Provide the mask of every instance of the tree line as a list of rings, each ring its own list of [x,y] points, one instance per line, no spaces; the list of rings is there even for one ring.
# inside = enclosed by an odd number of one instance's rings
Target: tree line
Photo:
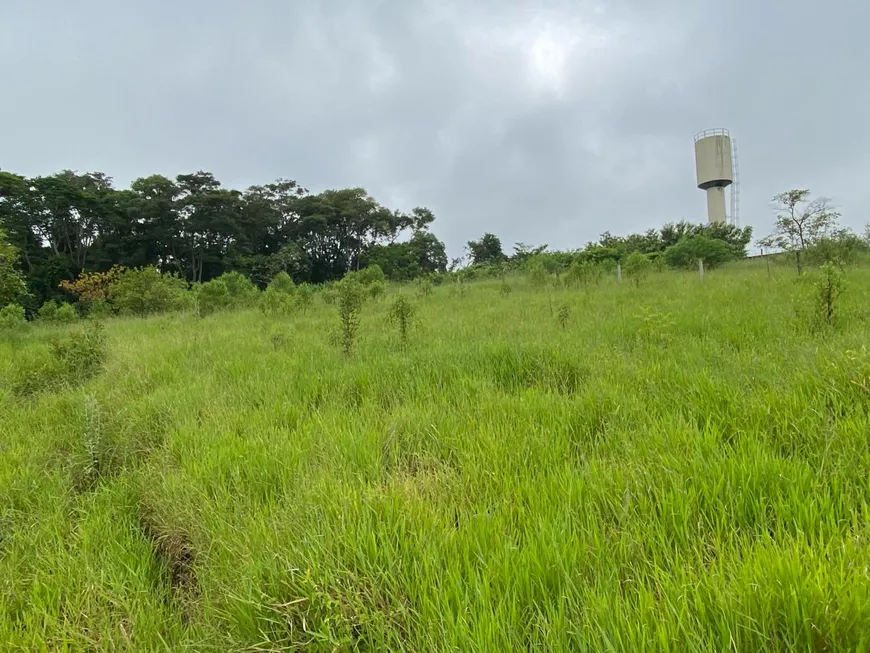
[[[533,247],[522,243],[517,243],[511,256],[505,253],[500,239],[495,234],[487,233],[477,240],[468,241],[466,250],[469,262],[477,266],[497,265],[511,267],[521,266],[532,260],[540,261],[552,272],[567,269],[574,263],[596,265],[613,266],[636,253],[652,261],[676,268],[692,266],[701,258],[710,266],[746,257],[747,247],[752,237],[752,228],[725,224],[694,224],[686,221],[665,224],[661,229],[650,229],[643,233],[617,236],[605,231],[598,239],[577,250],[561,251],[549,250],[547,245]]]
[[[5,233],[6,245],[17,250],[18,265],[26,284],[27,302],[37,307],[49,299],[68,299],[60,285],[86,272],[105,271],[117,266],[132,268],[153,266],[162,272],[171,272],[191,283],[203,283],[235,270],[263,286],[283,270],[297,282],[320,283],[340,278],[349,271],[377,262],[391,279],[404,279],[447,270],[446,246],[429,229],[435,215],[424,206],[405,212],[384,207],[361,187],[311,193],[294,180],[282,179],[242,191],[224,187],[211,172],[200,171],[171,178],[157,174],[137,179],[127,189],[115,188],[112,178],[101,172],[78,173],[67,169],[54,175],[31,177],[0,171],[0,227]]]
[[[405,212],[383,206],[361,187],[311,193],[294,180],[284,179],[240,191],[222,186],[212,173],[200,171],[171,178],[159,175],[138,178],[125,189],[114,187],[112,178],[101,172],[79,173],[67,170],[48,176],[27,177],[0,170],[0,308],[13,301],[33,312],[48,301],[64,302],[76,298],[72,284],[92,273],[149,268],[197,287],[232,272],[242,274],[262,289],[283,272],[296,284],[318,284],[340,279],[349,272],[377,265],[388,280],[401,281],[469,269],[526,269],[531,262],[557,274],[574,266],[614,267],[636,255],[662,267],[692,267],[702,258],[709,268],[746,256],[752,227],[679,221],[640,233],[618,236],[606,231],[582,248],[563,252],[517,242],[510,255],[504,252],[500,238],[491,232],[467,243],[465,255],[448,263],[445,246],[430,230],[436,216],[424,206]],[[778,214],[775,233],[758,244],[790,251],[825,249],[824,256],[844,258],[841,253],[866,247],[866,241],[837,226],[838,213],[830,210],[827,199],[809,201],[807,190],[794,190],[774,197]]]

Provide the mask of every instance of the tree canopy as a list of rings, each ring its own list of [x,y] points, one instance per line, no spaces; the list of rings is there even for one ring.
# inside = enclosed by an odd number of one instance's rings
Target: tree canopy
[[[101,172],[79,173],[67,170],[51,175],[30,178],[0,171],[0,223],[6,227],[8,246],[21,253],[11,265],[23,273],[35,305],[65,297],[59,283],[75,279],[81,272],[103,272],[117,265],[132,268],[152,266],[163,272],[172,272],[190,283],[206,282],[230,271],[239,271],[264,286],[280,271],[286,272],[297,282],[321,282],[337,279],[370,261],[380,263],[392,278],[405,278],[446,270],[445,246],[429,229],[436,216],[427,207],[415,207],[409,213],[384,207],[363,188],[332,189],[313,194],[293,180],[281,179],[241,191],[225,187],[211,172],[199,171],[170,178],[156,174],[134,180],[126,190],[114,187],[112,178]]]

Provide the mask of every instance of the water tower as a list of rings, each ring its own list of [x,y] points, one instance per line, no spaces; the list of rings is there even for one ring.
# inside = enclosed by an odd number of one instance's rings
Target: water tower
[[[726,213],[725,188],[736,182],[736,143],[732,141],[729,131],[725,129],[710,129],[695,134],[694,139],[697,183],[698,187],[707,192],[708,224],[729,222]],[[735,183],[731,190],[731,222],[737,225],[739,205],[738,185]]]

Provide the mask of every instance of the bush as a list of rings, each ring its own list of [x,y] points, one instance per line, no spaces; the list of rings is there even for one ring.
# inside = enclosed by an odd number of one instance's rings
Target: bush
[[[17,304],[9,304],[0,310],[0,331],[11,331],[19,329],[26,325],[26,318],[24,308]]]
[[[857,262],[861,254],[868,252],[868,244],[860,237],[848,231],[844,231],[839,233],[819,239],[805,250],[804,259],[808,264],[817,265],[823,265],[829,262],[851,265]]]
[[[399,295],[393,303],[388,314],[388,320],[398,328],[401,343],[406,344],[408,340],[409,333],[413,325],[413,321],[416,313],[416,307],[403,295]]]
[[[220,278],[216,278],[197,287],[196,294],[197,308],[199,315],[204,316],[229,307],[233,301],[229,288],[226,282]]]
[[[255,304],[259,296],[259,291],[256,286],[247,277],[240,273],[235,271],[231,271],[223,274],[212,281],[221,281],[225,286],[230,299],[230,305],[237,307],[248,307]],[[289,277],[286,272],[281,272],[278,276],[282,274]],[[292,284],[292,278],[289,283]]]
[[[386,291],[386,287],[384,282],[380,281],[376,281],[371,283],[368,287],[367,291],[370,298],[376,301],[382,297]]]
[[[113,312],[111,305],[107,300],[101,299],[86,302],[86,317],[90,319],[99,319],[111,316]]]
[[[637,286],[646,278],[652,265],[650,259],[639,251],[635,251],[626,258],[624,265],[625,271],[629,277],[634,281]]]
[[[304,312],[306,312],[313,302],[314,294],[314,287],[307,283],[304,283],[297,286],[295,300],[298,308]]]
[[[46,301],[37,312],[37,317],[40,321],[51,322],[55,321],[59,305],[54,299]]]
[[[68,324],[77,321],[79,318],[78,312],[74,306],[68,303],[63,303],[58,306],[55,315],[55,321]]]
[[[543,287],[550,276],[541,258],[537,256],[529,257],[526,267],[527,274],[530,281],[535,287]]]
[[[124,266],[116,265],[105,272],[83,272],[72,282],[65,280],[60,282],[59,287],[75,296],[82,302],[89,302],[97,300],[107,300],[109,296],[109,289],[120,277],[125,270]]]
[[[703,260],[706,269],[713,268],[737,257],[732,246],[722,240],[703,235],[694,235],[683,238],[675,244],[667,248],[663,255],[664,259],[670,267],[690,269],[697,266],[699,260]]]
[[[187,285],[186,281],[173,274],[161,274],[154,265],[142,268],[128,269],[122,272],[114,283],[109,287],[108,292],[111,301],[120,313],[143,316],[173,310],[178,310],[188,305]]]
[[[344,354],[349,356],[352,352],[360,324],[360,317],[363,295],[363,286],[353,277],[343,279],[338,285],[337,289],[338,301],[338,310],[340,322],[338,340]]]
[[[269,284],[269,287],[274,288],[276,291],[284,293],[288,295],[294,295],[297,290],[292,278],[287,272],[281,271],[275,276]]]
[[[296,292],[296,287],[290,275],[281,270],[273,279],[267,287],[260,304],[261,310],[267,315],[285,315],[291,313],[294,307],[294,295]]]
[[[264,314],[269,315],[288,315],[292,310],[294,305],[293,296],[280,290],[274,286],[270,284],[263,295],[261,302],[260,307]]]
[[[362,285],[367,286],[378,282],[383,283],[385,280],[385,274],[382,269],[378,264],[372,264],[351,274],[357,278],[357,279]]]

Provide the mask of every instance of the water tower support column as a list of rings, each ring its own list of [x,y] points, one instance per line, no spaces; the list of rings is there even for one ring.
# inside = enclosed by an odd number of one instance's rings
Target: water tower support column
[[[706,190],[707,197],[708,219],[709,224],[726,222],[726,210],[725,187],[713,187]]]

